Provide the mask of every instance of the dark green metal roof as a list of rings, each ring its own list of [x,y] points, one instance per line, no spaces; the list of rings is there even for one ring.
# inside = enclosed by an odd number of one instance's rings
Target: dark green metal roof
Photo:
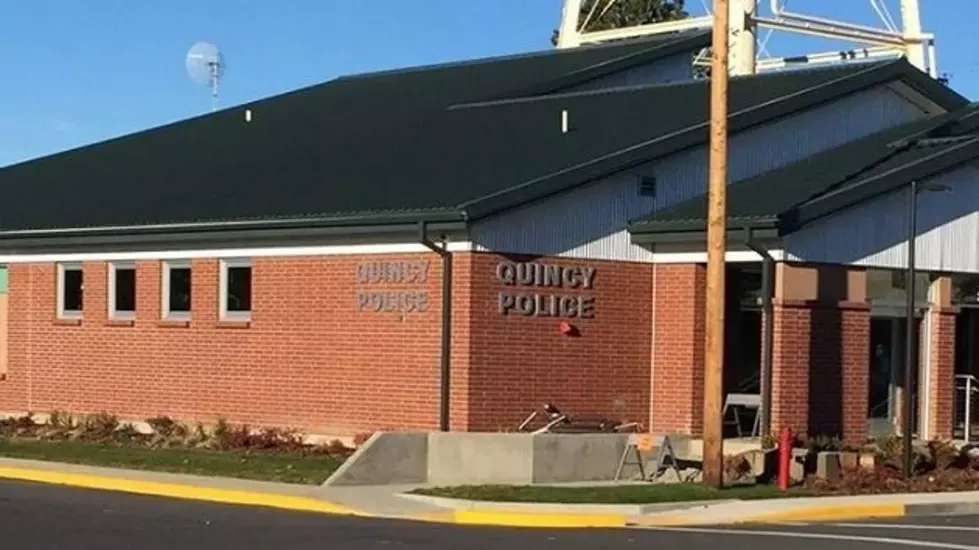
[[[783,168],[732,184],[727,193],[728,229],[772,229],[783,235],[799,229],[806,224],[845,208],[851,207],[907,184],[948,170],[979,157],[979,104],[973,104],[949,113],[931,116],[886,130],[808,158]],[[707,196],[703,195],[659,211],[630,223],[630,230],[637,240],[648,242],[684,240],[684,234],[691,240],[701,240],[706,227]]]
[[[33,239],[102,235],[153,235],[155,239],[178,233],[389,225],[409,226],[419,221],[460,224],[554,194],[646,161],[705,143],[709,100],[706,80],[531,97],[524,95],[588,80],[604,73],[702,44],[704,33],[633,43],[349,77],[205,116],[1,169],[0,236],[6,248],[35,246]],[[965,99],[902,61],[749,76],[730,80],[731,131],[738,131],[877,85],[900,80],[948,109],[964,104]],[[569,111],[571,132],[560,133],[561,110]],[[252,122],[245,122],[244,109],[252,110]]]

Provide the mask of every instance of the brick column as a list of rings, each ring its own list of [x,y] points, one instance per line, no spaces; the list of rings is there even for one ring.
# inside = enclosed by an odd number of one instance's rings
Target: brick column
[[[774,334],[771,391],[771,430],[777,434],[783,427],[790,427],[795,433],[804,434],[808,433],[809,383],[809,344],[810,320],[808,308],[803,307],[792,307],[791,303],[778,300],[775,304],[773,311]]]
[[[923,395],[927,396],[926,409],[927,421],[925,435],[929,439],[950,440],[953,436],[954,423],[956,310],[951,306],[951,295],[952,287],[950,277],[942,276],[933,281],[929,294],[930,307],[927,316],[927,324],[928,332],[926,336],[927,355],[921,354],[927,361],[924,366],[926,385]]]
[[[650,428],[654,433],[675,432],[696,435],[701,433],[703,425],[703,380],[705,333],[705,266],[698,264],[655,265],[653,278],[654,316],[653,344],[651,354],[652,371],[650,417]]]
[[[848,440],[861,440],[866,436],[869,382],[869,310],[865,298],[865,279],[862,272],[833,266],[803,266],[780,264],[776,276],[776,298],[774,312],[774,331],[772,391],[772,430],[777,432],[787,425],[799,434],[840,436]]]

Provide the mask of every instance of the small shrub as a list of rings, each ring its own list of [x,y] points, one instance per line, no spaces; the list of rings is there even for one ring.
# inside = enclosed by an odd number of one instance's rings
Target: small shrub
[[[77,427],[77,423],[73,416],[68,413],[61,411],[52,411],[49,416],[48,423],[49,427],[58,430],[69,431],[74,429]]]
[[[218,447],[222,449],[233,450],[240,450],[250,448],[251,437],[250,428],[246,425],[232,427],[227,426],[219,432],[216,429],[215,437],[218,443]]]
[[[80,439],[95,441],[102,441],[114,438],[114,433],[118,428],[120,424],[118,418],[105,412],[102,412],[84,417],[78,429],[78,435]]]
[[[902,457],[903,441],[903,437],[894,435],[877,438],[873,442],[873,447],[875,447],[877,456],[883,461],[891,459]]]
[[[937,472],[943,472],[951,468],[960,469],[968,467],[969,459],[957,448],[952,444],[947,442],[931,441],[927,447],[928,452],[927,465],[928,469]]]
[[[154,432],[166,439],[187,437],[189,434],[189,429],[185,425],[178,422],[167,416],[159,416],[145,420]]]
[[[797,446],[807,448],[810,453],[829,452],[836,452],[845,450],[846,446],[839,438],[825,435],[817,435],[809,438],[797,438]]]
[[[219,418],[213,430],[212,431],[211,435],[219,444],[225,438],[227,433],[230,431],[230,427],[227,421],[223,418]]]
[[[742,455],[733,455],[731,456],[725,456],[723,464],[724,474],[725,479],[733,481],[740,480],[749,476],[752,471],[751,463]]]

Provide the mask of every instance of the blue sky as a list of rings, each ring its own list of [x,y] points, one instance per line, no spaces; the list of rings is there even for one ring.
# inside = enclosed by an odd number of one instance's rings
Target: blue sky
[[[222,88],[221,106],[229,106],[321,82],[343,74],[545,49],[560,14],[562,0],[166,0],[6,0],[0,8],[0,61],[4,76],[0,92],[0,166],[201,114],[210,108],[209,91],[190,80],[185,71],[184,54],[196,40],[217,42],[229,61]],[[950,74],[952,86],[970,98],[979,99],[979,44],[974,29],[979,17],[979,0],[921,0],[924,29],[937,34],[939,70]],[[789,9],[881,26],[867,0],[790,0]],[[766,46],[775,56],[839,49],[840,44],[780,33],[773,33]],[[703,13],[703,0],[686,0],[689,11]],[[895,18],[899,17],[898,0],[886,0]]]

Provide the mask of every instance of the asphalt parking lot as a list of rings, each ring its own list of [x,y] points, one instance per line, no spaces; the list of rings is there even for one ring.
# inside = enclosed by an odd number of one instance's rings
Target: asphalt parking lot
[[[979,516],[953,516],[888,519],[852,522],[814,523],[781,523],[757,525],[655,529],[651,531],[677,536],[688,535],[685,544],[689,545],[696,540],[724,540],[728,544],[736,548],[746,547],[739,540],[751,541],[750,548],[775,548],[776,543],[783,548],[788,544],[799,550],[819,546],[851,550],[887,547],[937,548],[955,550],[979,550]]]
[[[957,550],[979,550],[979,516],[821,525],[791,524],[685,529],[562,530],[467,527],[386,520],[326,516],[269,509],[223,505],[29,483],[0,481],[0,548],[98,550],[121,548],[136,550],[174,549],[189,550],[323,549],[342,550],[381,548],[448,550],[489,550],[523,548],[573,550],[656,548],[764,550],[821,550],[828,547],[844,550],[860,550],[885,547],[912,547]]]

